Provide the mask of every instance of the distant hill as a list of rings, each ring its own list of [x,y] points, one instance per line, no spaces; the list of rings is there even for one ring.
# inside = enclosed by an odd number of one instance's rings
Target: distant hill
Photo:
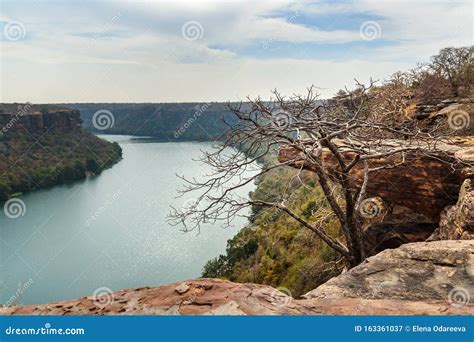
[[[47,188],[56,185],[83,179],[88,175],[97,174],[119,161],[122,153],[120,146],[116,143],[111,143],[100,138],[81,128],[81,119],[78,111],[66,109],[57,106],[22,104],[0,104],[0,202],[28,191]]]
[[[202,141],[215,140],[224,134],[229,127],[225,124],[224,119],[229,123],[236,119],[229,111],[227,103],[210,102],[210,103],[124,103],[117,104],[111,103],[74,103],[62,104],[62,106],[80,111],[84,127],[94,133],[121,134],[145,136],[152,136],[165,141]],[[101,127],[97,120],[102,116],[102,120],[108,120],[108,122],[103,121]],[[97,115],[94,121],[94,114]]]

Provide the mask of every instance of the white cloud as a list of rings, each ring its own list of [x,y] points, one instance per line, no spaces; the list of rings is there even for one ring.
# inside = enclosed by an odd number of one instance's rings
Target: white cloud
[[[1,17],[6,20],[19,20],[26,24],[26,40],[14,42],[2,40],[0,101],[62,102],[89,101],[198,101],[243,99],[246,95],[266,95],[275,87],[286,93],[300,92],[312,84],[319,85],[324,96],[329,96],[345,85],[351,85],[354,77],[363,80],[386,77],[397,70],[412,67],[418,61],[425,61],[442,47],[468,45],[472,44],[471,2],[382,2],[363,1],[355,3],[257,2],[206,3],[192,4],[188,2],[171,3],[142,2],[132,5],[122,2],[105,2],[95,7],[63,4],[51,6],[51,11],[44,11],[44,3],[30,6],[10,5]],[[262,42],[270,40],[279,44],[292,43],[330,43],[343,52],[349,42],[362,42],[358,30],[337,29],[325,31],[315,25],[298,24],[301,15],[330,15],[336,13],[362,13],[380,18],[382,32],[381,39],[393,43],[388,45],[374,43],[361,46],[351,58],[329,60],[315,53],[313,59],[289,58],[283,54],[250,59],[252,52],[242,56],[237,52],[241,48],[261,49]],[[181,26],[188,20],[198,20],[204,27],[203,38],[195,41],[187,41],[181,37]]]
[[[305,88],[313,84],[320,87],[323,96],[329,96],[344,85],[353,86],[355,77],[362,81],[368,82],[370,76],[381,79],[388,74],[408,66],[402,63],[380,63],[376,64],[366,61],[333,62],[327,61],[280,59],[269,60],[247,59],[223,61],[212,64],[180,64],[158,61],[152,69],[142,65],[127,66],[115,65],[79,65],[70,70],[68,65],[48,65],[40,69],[34,67],[27,69],[20,75],[10,75],[1,80],[9,83],[9,92],[19,95],[16,101],[47,102],[88,102],[115,101],[119,102],[188,101],[222,101],[244,99],[247,95],[267,97],[272,89],[277,88],[283,93],[304,92]],[[33,79],[42,79],[41,84],[30,81]],[[70,82],[79,78],[82,82]]]

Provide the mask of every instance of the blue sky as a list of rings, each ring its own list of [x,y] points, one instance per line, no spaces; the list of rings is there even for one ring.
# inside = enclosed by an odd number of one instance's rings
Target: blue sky
[[[244,100],[246,96],[267,98],[274,87],[285,94],[300,93],[313,84],[319,87],[323,97],[328,97],[344,86],[352,87],[355,79],[367,82],[369,78],[382,79],[399,70],[405,70],[425,61],[443,47],[473,45],[473,3],[469,1],[349,1],[340,2],[194,1],[16,1],[2,0],[0,10],[1,78],[0,101],[41,103],[62,102],[171,102]]]

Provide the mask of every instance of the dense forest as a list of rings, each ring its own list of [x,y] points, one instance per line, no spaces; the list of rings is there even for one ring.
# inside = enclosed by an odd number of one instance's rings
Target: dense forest
[[[47,188],[54,185],[61,184],[83,179],[89,174],[97,174],[109,167],[121,159],[121,147],[116,143],[111,143],[97,137],[86,131],[79,129],[67,132],[52,131],[45,134],[12,129],[5,134],[0,135],[0,201],[5,201],[10,197],[23,192]]]
[[[226,121],[230,124],[233,117],[228,110],[227,103],[210,102],[210,103],[105,103],[84,103],[78,104],[74,103],[64,104],[68,108],[80,110],[84,123],[84,127],[96,133],[136,135],[141,136],[152,136],[163,141],[206,141],[218,139],[228,128]],[[94,123],[94,114],[100,111],[107,111],[111,113],[112,120],[105,129]]]

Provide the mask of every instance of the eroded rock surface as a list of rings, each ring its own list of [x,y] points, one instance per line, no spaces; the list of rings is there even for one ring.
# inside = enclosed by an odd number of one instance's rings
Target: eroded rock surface
[[[474,239],[474,179],[466,179],[463,184],[460,191],[458,200],[456,204],[451,206],[447,206],[441,213],[439,226],[430,238],[430,240],[461,239]]]
[[[459,302],[459,293],[455,298],[452,294],[453,289],[462,288],[471,296],[474,264],[474,241],[439,241],[427,243],[412,243],[395,250],[387,250],[369,259],[359,266],[310,292],[302,299],[294,299],[285,293],[269,286],[253,284],[240,284],[218,279],[199,279],[186,281],[164,286],[122,290],[98,298],[86,297],[50,304],[0,308],[0,314],[7,315],[357,315],[459,315],[474,314],[474,306],[467,302]]]
[[[470,312],[474,315],[474,256],[474,240],[447,240],[441,241],[413,243],[407,244],[395,249],[388,249],[374,256],[367,259],[360,265],[341,275],[330,280],[304,296],[306,298],[319,299],[354,298],[396,300],[423,301],[441,300],[455,300],[456,295],[463,295],[466,300],[466,307],[470,308]]]
[[[429,155],[418,152],[405,153],[405,163],[400,155],[395,155],[385,158],[374,159],[369,162],[371,169],[389,164],[398,166],[388,169],[383,169],[372,173],[366,188],[367,196],[379,196],[383,201],[391,206],[398,206],[407,208],[419,215],[423,215],[426,222],[438,222],[441,211],[447,206],[455,203],[458,197],[461,185],[466,178],[466,169],[474,164],[474,147],[469,145],[438,144],[442,152]],[[291,162],[292,166],[314,171],[312,164],[304,164],[304,159],[299,151],[292,148],[285,147],[279,150],[279,162]],[[358,163],[350,172],[351,181],[355,188],[361,187],[364,177],[363,163]],[[339,167],[337,161],[329,151],[323,150],[321,158],[323,165],[336,175]],[[348,161],[353,160],[355,156],[355,152],[342,153]],[[470,142],[474,143],[471,138]]]
[[[449,142],[440,143],[436,154],[427,155],[416,152],[408,153],[405,157],[405,162],[401,163],[401,156],[392,156],[373,160],[369,163],[372,168],[388,164],[394,165],[402,163],[394,168],[380,170],[371,174],[367,187],[367,197],[372,201],[378,201],[379,214],[363,222],[363,228],[366,234],[367,250],[376,253],[387,248],[395,248],[405,243],[423,241],[462,239],[474,239],[474,137],[454,138]],[[311,164],[306,164],[300,152],[293,148],[281,148],[279,154],[279,162],[290,162],[292,166],[314,171]],[[321,158],[330,176],[336,175],[339,167],[333,155],[328,150],[323,150]],[[356,164],[350,174],[351,181],[355,189],[360,188],[364,175],[362,165]],[[343,154],[349,161],[356,157],[352,151]]]

